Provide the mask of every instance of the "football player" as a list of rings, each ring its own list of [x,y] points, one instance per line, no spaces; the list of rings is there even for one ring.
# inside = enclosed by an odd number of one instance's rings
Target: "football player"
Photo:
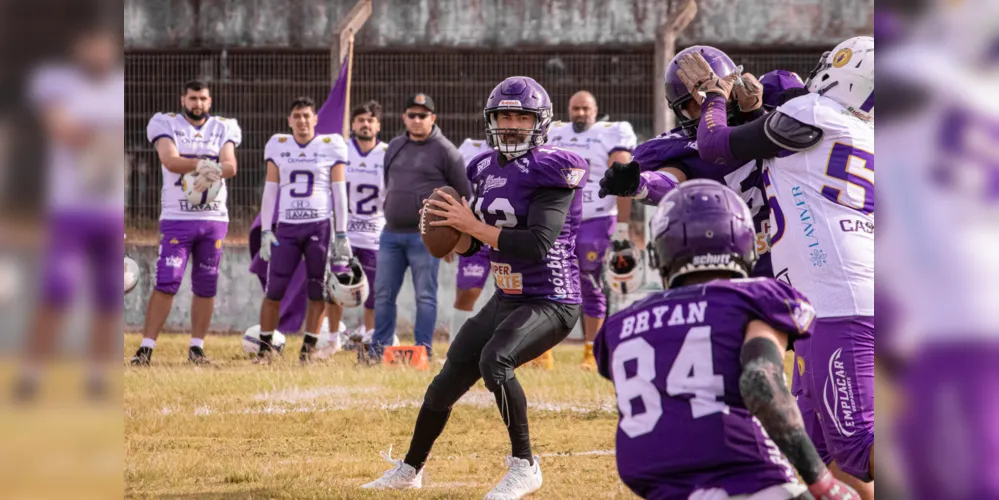
[[[480,295],[489,275],[489,249],[488,245],[483,245],[479,252],[468,257],[458,256],[458,268],[456,280],[456,293],[449,331],[453,342],[461,327],[473,313],[475,303]],[[458,149],[467,166],[473,158],[487,152],[492,151],[492,147],[485,141],[466,138]]]
[[[581,299],[578,262],[573,251],[582,213],[582,191],[588,170],[584,159],[570,151],[545,145],[552,116],[552,104],[545,89],[530,77],[509,77],[492,90],[484,109],[487,142],[495,150],[476,157],[467,167],[468,179],[474,187],[474,201],[456,200],[441,192],[444,201],[429,200],[423,209],[445,219],[430,224],[451,226],[463,234],[454,251],[471,256],[485,244],[489,245],[491,265],[497,289],[483,309],[464,324],[448,352],[444,366],[428,388],[418,416],[408,453],[403,460],[392,460],[393,468],[364,488],[421,488],[423,469],[433,444],[447,423],[453,406],[480,378],[494,395],[511,440],[512,454],[507,460],[509,471],[486,499],[518,499],[541,488],[542,478],[538,457],[531,455],[526,396],[513,370],[561,342],[569,333],[579,317]]]
[[[698,53],[683,58],[679,76],[703,107],[697,145],[702,160],[737,163],[765,157],[763,178],[771,210],[771,242],[774,266],[778,277],[802,291],[816,305],[816,337],[796,345],[797,358],[804,363],[802,410],[817,445],[823,437],[828,450],[825,460],[834,461],[840,470],[864,482],[864,498],[873,496],[874,392],[874,38],[854,36],[824,55],[805,83],[809,92],[784,103],[764,118],[734,128],[725,124],[725,106],[732,88],[732,79],[721,78]]]
[[[291,104],[287,121],[292,134],[275,134],[265,146],[264,157],[267,165],[266,184],[263,192],[261,213],[262,223],[260,256],[268,265],[267,285],[260,315],[261,334],[258,361],[267,362],[272,354],[271,340],[278,322],[281,301],[287,291],[289,282],[301,259],[305,259],[308,300],[305,333],[299,357],[301,362],[310,362],[316,350],[324,309],[324,289],[329,273],[346,273],[352,256],[346,233],[347,198],[344,171],[347,158],[347,146],[339,134],[316,134],[315,130],[318,120],[314,100],[301,96]],[[280,191],[280,204],[276,229],[272,229],[274,208]],[[335,221],[329,221],[332,213]]]
[[[600,374],[614,382],[620,416],[616,439],[616,455],[619,474],[626,485],[643,498],[747,498],[798,499],[805,491],[787,461],[796,468],[815,499],[855,499],[858,494],[832,476],[808,437],[784,376],[783,354],[791,343],[812,335],[814,312],[806,297],[788,285],[771,278],[749,278],[756,259],[755,230],[750,210],[738,194],[713,180],[699,179],[683,183],[666,195],[650,222],[657,267],[667,290],[640,301],[610,317],[596,339],[595,350]]]
[[[277,331],[290,333],[301,331],[306,315],[308,301],[306,290],[305,266],[304,261],[300,261],[290,280],[284,297],[281,301]],[[262,259],[259,253],[261,244],[262,222],[259,213],[251,226],[248,241],[251,259],[250,271],[258,276],[262,290],[266,291],[267,283],[268,263]],[[271,221],[278,219],[278,210],[280,203],[280,193],[275,204]]]
[[[604,292],[603,263],[612,239],[617,243],[630,240],[628,230],[631,213],[631,198],[598,197],[599,182],[592,182],[583,189],[583,218],[576,247],[577,258],[580,264],[583,299],[583,329],[585,340],[582,364],[584,369],[595,370],[596,366],[592,351],[594,338],[607,313],[607,298]],[[596,100],[590,92],[581,89],[571,97],[568,105],[570,122],[555,122],[550,133],[550,144],[573,151],[583,157],[589,167],[589,179],[600,180],[610,164],[628,164],[638,140],[629,122],[597,122],[598,110]]]
[[[385,194],[383,165],[387,144],[378,140],[382,108],[378,102],[370,101],[351,110],[351,140],[347,142],[347,154],[346,177],[348,204],[348,216],[347,231],[353,254],[358,260],[369,284],[375,283],[377,255],[380,235],[385,224],[385,218],[382,206]],[[364,302],[364,323],[354,335],[367,339],[374,331],[374,293],[369,293]],[[336,331],[343,314],[343,307],[334,303],[328,303],[327,310],[330,331]]]
[[[193,296],[191,308],[192,336],[188,356],[189,362],[203,364],[210,362],[203,351],[204,341],[213,313],[222,249],[228,226],[227,192],[224,180],[235,176],[237,168],[235,149],[242,141],[242,132],[236,120],[210,115],[212,100],[207,83],[192,81],[185,84],[180,100],[182,108],[181,113],[156,113],[147,126],[147,138],[155,147],[162,165],[163,184],[161,194],[160,239],[155,288],[149,300],[141,345],[131,360],[131,365],[149,365],[158,334],[171,310],[174,297],[181,283],[189,258],[193,259],[191,275]],[[215,200],[192,206],[183,192],[183,176],[192,172],[197,172],[197,183],[206,187],[220,180],[223,184]]]

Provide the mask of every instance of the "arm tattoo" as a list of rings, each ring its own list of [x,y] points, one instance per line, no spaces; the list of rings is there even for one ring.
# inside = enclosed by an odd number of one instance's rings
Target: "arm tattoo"
[[[753,338],[742,347],[741,358],[743,369],[739,385],[741,394],[747,408],[760,422],[771,438],[801,475],[806,484],[813,484],[826,469],[824,464],[806,433],[801,415],[794,399],[786,387],[781,353],[775,343],[766,338]]]

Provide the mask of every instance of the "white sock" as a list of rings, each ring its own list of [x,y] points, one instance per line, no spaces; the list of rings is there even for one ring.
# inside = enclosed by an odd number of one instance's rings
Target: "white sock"
[[[147,347],[151,349],[155,348],[156,341],[155,339],[147,338],[143,338],[141,342],[140,347]]]
[[[194,347],[203,348],[204,344],[204,339],[191,338],[190,343],[190,347]]]
[[[454,341],[463,325],[473,314],[473,312],[464,310],[454,309],[452,312],[452,316],[450,326],[450,342]]]
[[[340,332],[336,332],[331,334],[330,342],[334,349],[342,349],[343,342],[342,341],[342,336]]]

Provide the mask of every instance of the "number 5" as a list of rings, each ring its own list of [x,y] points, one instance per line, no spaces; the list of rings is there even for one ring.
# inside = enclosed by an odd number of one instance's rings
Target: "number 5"
[[[853,186],[863,190],[863,199],[858,198],[847,193],[848,200],[841,200],[843,190],[829,185],[823,185],[821,192],[826,198],[835,203],[869,214],[874,212],[875,196],[873,180],[874,168],[874,154],[846,144],[835,143],[830,153],[826,171],[826,176],[847,182],[847,186]],[[870,171],[871,180],[850,172],[850,166],[859,164],[864,169]]]

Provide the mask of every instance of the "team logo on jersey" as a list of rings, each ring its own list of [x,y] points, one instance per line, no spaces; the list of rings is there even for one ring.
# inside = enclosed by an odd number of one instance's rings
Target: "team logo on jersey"
[[[215,248],[217,249],[221,249],[223,241],[220,239],[215,241]]]
[[[176,268],[180,269],[183,265],[183,259],[179,256],[169,256],[164,259],[164,263],[166,267]]]
[[[515,164],[519,170],[523,173],[529,173],[530,159],[523,157],[516,160]]]
[[[332,139],[329,137],[324,137],[322,141],[324,143],[330,143]]]
[[[179,242],[176,238],[172,238],[169,242],[171,242],[169,243],[175,245],[179,244]]]
[[[512,273],[512,265],[504,263],[497,263],[491,262],[491,268],[495,282],[495,286],[507,294],[516,295],[522,294],[523,290],[523,281],[521,273]]]
[[[199,132],[195,134],[195,139],[201,138],[203,137],[201,133]]]
[[[597,252],[593,251],[591,251],[587,253],[586,257],[588,261],[596,261],[598,257]]]
[[[491,158],[487,157],[480,161],[476,166],[476,171],[475,176],[479,175],[482,171],[490,165]]]
[[[279,143],[286,143],[288,139],[287,137],[279,137],[278,140]]]
[[[306,157],[306,154],[304,152],[300,152],[299,156],[300,158],[302,157]]]
[[[796,356],[797,365],[799,376],[803,376],[804,375],[805,367],[805,362],[803,358],[799,356]]]
[[[812,305],[806,301],[796,300],[786,300],[785,303],[789,310],[789,314],[799,333],[803,333],[807,331],[815,317],[815,311]]]
[[[828,415],[841,435],[845,437],[853,436],[856,432],[856,423],[854,416],[858,410],[856,403],[851,374],[847,371],[846,364],[842,353],[843,349],[839,347],[830,357],[828,361],[828,373],[823,386],[823,401]]]
[[[485,266],[474,264],[468,264],[462,267],[462,274],[467,277],[481,278],[481,277],[485,276],[486,270]]]
[[[472,142],[473,147],[478,148],[480,147],[482,143],[480,142]]]
[[[570,187],[576,187],[583,179],[586,173],[585,169],[575,168],[570,168],[561,170],[569,186]]]
[[[497,177],[490,174],[486,179],[482,185],[481,192],[483,195],[487,192],[495,188],[503,187],[507,183],[507,179],[503,177]]]
[[[845,48],[837,52],[833,59],[832,64],[835,68],[841,68],[851,61],[852,55],[853,50],[849,48]]]

